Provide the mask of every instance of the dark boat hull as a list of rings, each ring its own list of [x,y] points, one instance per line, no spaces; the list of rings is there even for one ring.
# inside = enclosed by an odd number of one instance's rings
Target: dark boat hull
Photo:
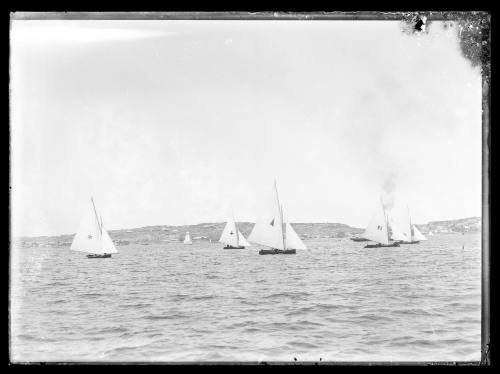
[[[360,238],[351,238],[349,239],[355,242],[362,242],[369,241],[368,239]]]
[[[399,244],[417,244],[420,242],[418,241],[399,241]]]
[[[243,246],[232,246],[228,245],[222,248],[225,249],[245,249],[245,247]]]
[[[275,249],[265,250],[267,249],[263,249],[259,251],[259,255],[263,255],[270,254],[274,255],[275,254],[296,254],[296,250],[294,249],[285,250]]]
[[[369,244],[364,247],[365,248],[372,248],[389,247],[399,247],[400,245],[400,244],[396,242],[391,244],[385,245],[379,243],[377,244]]]
[[[87,254],[87,258],[111,258],[111,254],[89,254],[88,256]]]

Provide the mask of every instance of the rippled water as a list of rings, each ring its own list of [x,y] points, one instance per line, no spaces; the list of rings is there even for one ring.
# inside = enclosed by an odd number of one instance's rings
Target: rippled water
[[[201,242],[188,246],[177,244],[120,246],[112,259],[86,259],[85,254],[58,248],[12,249],[11,276],[11,358],[16,361],[270,361],[310,360],[317,361],[399,360],[480,360],[481,325],[480,234],[431,236],[427,242],[395,248],[363,249],[364,243],[356,243],[346,239],[327,239],[304,241],[309,249],[293,255],[259,256],[258,245],[245,250],[223,250],[221,244]]]

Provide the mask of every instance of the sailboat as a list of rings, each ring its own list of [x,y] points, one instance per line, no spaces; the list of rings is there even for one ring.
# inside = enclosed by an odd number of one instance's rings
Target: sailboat
[[[390,243],[391,234],[390,233],[389,218],[386,212],[383,204],[381,200],[370,222],[364,232],[359,236],[372,241],[377,242],[377,244],[368,244],[363,248],[393,247],[399,247],[399,243],[397,242]],[[401,234],[397,229],[395,234],[394,229],[395,225],[393,225],[392,230],[392,236],[396,235],[397,236]]]
[[[412,223],[410,214],[409,207],[407,207],[407,214],[406,216],[407,220],[404,225],[403,223],[402,229],[406,237],[406,239],[399,242],[402,244],[417,244],[421,241],[427,240],[427,238],[420,232],[416,226]]]
[[[275,181],[272,199],[267,207],[270,211],[256,223],[248,239],[251,242],[271,247],[271,249],[261,249],[259,252],[260,255],[271,254],[295,254],[297,249],[307,249],[306,247],[289,223],[284,224],[283,210],[283,206],[280,205],[277,187]]]
[[[396,224],[393,218],[389,213],[388,216],[388,221],[390,234],[389,236],[391,240],[401,242],[407,240],[407,236]]]
[[[70,248],[72,250],[90,253],[86,258],[110,258],[112,253],[119,253],[106,230],[104,229],[102,219],[97,213],[93,198],[91,197],[86,213],[81,222],[78,230],[74,238]]]
[[[183,243],[187,245],[191,245],[192,243],[191,237],[190,236],[189,231],[187,231],[185,237],[184,241]]]
[[[227,223],[220,237],[219,242],[227,245],[223,249],[243,249],[250,245],[238,229],[233,215],[232,217]]]

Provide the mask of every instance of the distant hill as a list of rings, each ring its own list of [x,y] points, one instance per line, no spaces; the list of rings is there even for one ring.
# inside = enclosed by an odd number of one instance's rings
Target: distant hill
[[[470,218],[466,218],[454,220],[440,221],[432,221],[425,224],[417,224],[417,227],[424,233],[428,233],[430,230],[434,233],[450,233],[481,232],[481,217],[470,217]]]
[[[226,222],[221,223],[202,223],[195,225],[173,226],[160,225],[129,229],[113,230],[109,231],[110,236],[117,245],[128,244],[139,244],[146,245],[182,241],[187,230],[194,241],[218,241]],[[342,238],[360,234],[364,229],[338,223],[292,223],[293,227],[299,236],[304,239],[325,238]],[[430,231],[434,233],[473,232],[479,232],[481,228],[481,217],[472,217],[463,219],[444,221],[433,221],[426,224],[417,224],[418,228],[425,234]],[[74,234],[57,236],[29,237],[20,238],[21,244],[26,247],[39,246],[62,247],[70,246]],[[238,227],[244,236],[248,237],[254,224],[247,222],[240,222]]]

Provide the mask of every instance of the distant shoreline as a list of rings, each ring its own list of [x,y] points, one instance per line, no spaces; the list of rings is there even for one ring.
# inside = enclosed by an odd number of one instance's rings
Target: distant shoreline
[[[162,225],[148,226],[130,229],[108,230],[111,237],[116,245],[139,244],[145,245],[171,242],[183,241],[185,232],[190,231],[193,241],[218,241],[226,222],[217,222],[215,223],[202,223],[194,225],[182,225],[178,226]],[[336,238],[347,238],[361,234],[365,228],[359,228],[340,223],[291,223],[299,236],[303,239]],[[471,217],[459,219],[442,221],[431,221],[425,224],[415,224],[425,234],[433,233],[438,234],[466,233],[471,232],[481,232],[481,217]],[[26,236],[13,238],[13,242],[21,242],[22,247],[54,246],[59,247],[70,246],[75,233],[59,235],[30,237]],[[255,223],[241,222],[237,224],[245,237],[249,235]]]

